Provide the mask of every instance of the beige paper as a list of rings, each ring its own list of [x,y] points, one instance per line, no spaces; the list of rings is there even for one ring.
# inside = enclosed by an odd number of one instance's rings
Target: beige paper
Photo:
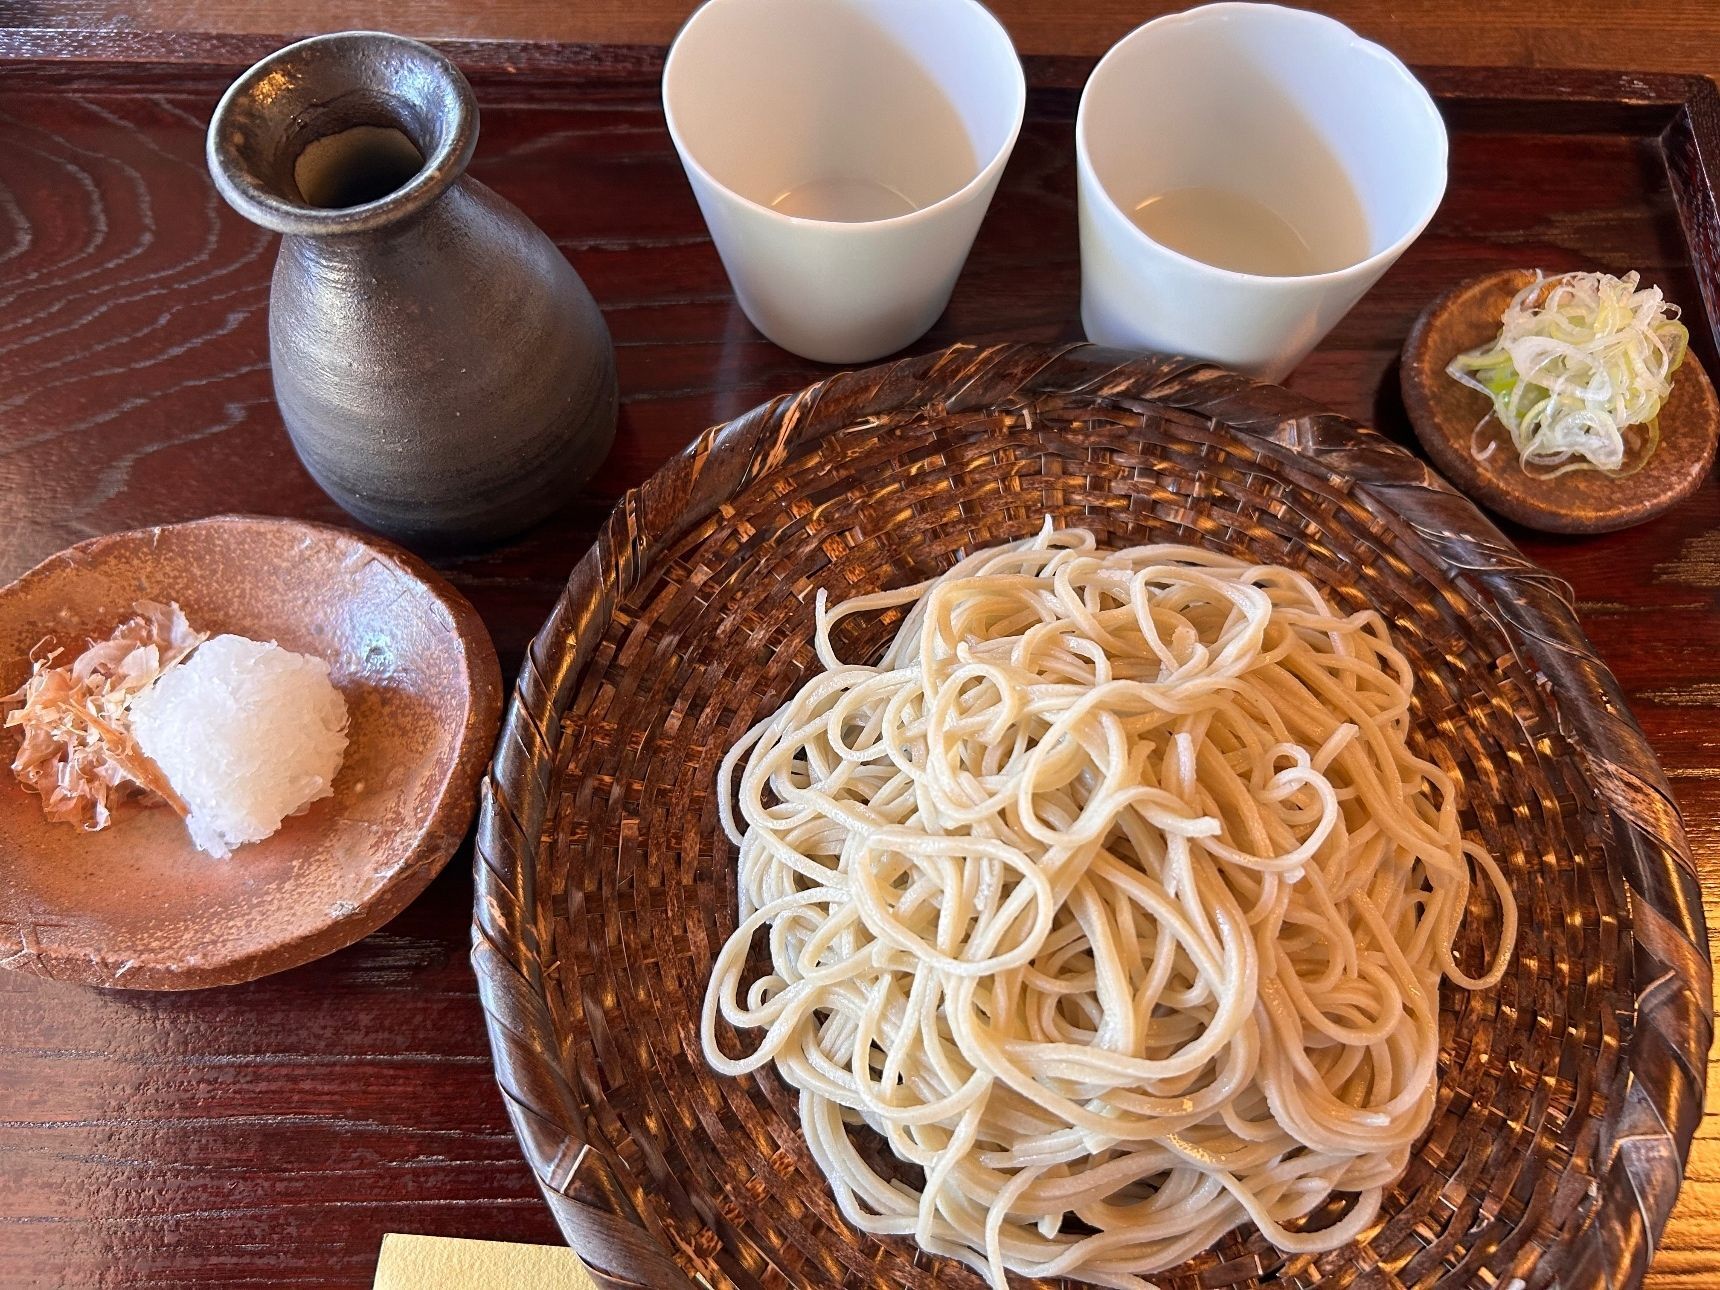
[[[592,1281],[569,1248],[389,1233],[383,1238],[373,1290],[595,1290]]]

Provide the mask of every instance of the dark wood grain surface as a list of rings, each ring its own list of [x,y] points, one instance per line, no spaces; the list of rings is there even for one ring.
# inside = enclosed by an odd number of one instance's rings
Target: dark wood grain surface
[[[386,1230],[548,1241],[557,1235],[515,1146],[492,1077],[467,952],[471,880],[463,857],[388,929],[322,962],[245,987],[176,996],[93,992],[0,972],[0,1285],[8,1287],[367,1286]],[[55,65],[16,60],[45,42],[1,32],[0,183],[0,579],[91,534],[234,509],[343,522],[296,463],[269,395],[264,317],[273,243],[219,203],[202,168],[202,126],[233,65],[255,47],[208,40],[179,46],[182,65],[139,72],[91,58]],[[475,173],[521,206],[560,243],[604,307],[616,344],[625,406],[616,448],[598,479],[550,523],[508,548],[437,563],[482,613],[510,670],[614,497],[711,423],[828,373],[764,343],[739,314],[662,128],[650,55],[615,50],[588,57],[496,47],[462,49],[485,109]],[[1454,127],[1451,194],[1431,229],[1291,379],[1291,386],[1409,442],[1396,387],[1396,352],[1419,308],[1457,278],[1512,265],[1635,267],[1696,310],[1700,296],[1657,139],[1688,85],[1605,76],[1532,79],[1536,101],[1501,110],[1493,77],[1432,73]],[[1523,547],[1573,584],[1587,630],[1621,681],[1678,791],[1715,920],[1720,897],[1720,487],[1713,479],[1688,504],[1640,528],[1594,540],[1522,537]],[[918,350],[965,339],[1060,339],[1078,334],[1071,89],[1037,91],[1031,118],[949,312]],[[1720,1285],[1720,1122],[1711,1116],[1650,1285],[1659,1290]],[[1082,64],[1055,60],[1032,68],[1038,81],[1077,85]],[[1713,366],[1713,333],[1698,326],[1699,352]]]
[[[1707,73],[1720,69],[1720,7],[1708,0],[1367,0],[1307,0],[1298,6],[1330,14],[1416,63],[1613,69],[1635,67]],[[159,0],[0,0],[0,25],[196,32],[309,34],[346,28],[384,29],[422,37],[581,42],[667,42],[699,1],[693,0],[446,0]],[[1142,21],[1190,7],[1191,0],[987,0],[1024,53],[1098,54]]]

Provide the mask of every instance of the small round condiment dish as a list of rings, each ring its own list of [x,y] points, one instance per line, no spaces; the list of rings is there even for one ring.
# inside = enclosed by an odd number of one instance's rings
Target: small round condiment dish
[[[170,990],[234,984],[305,963],[354,942],[391,919],[439,873],[463,838],[475,808],[477,785],[500,719],[500,674],[493,645],[474,609],[420,560],[388,544],[331,527],[275,518],[226,516],[93,538],[59,553],[0,590],[0,695],[14,691],[30,673],[30,651],[47,636],[74,654],[90,637],[105,638],[139,600],[177,601],[196,630],[236,633],[323,658],[348,705],[350,739],[330,798],[316,802],[270,837],[220,860],[197,851],[172,808],[129,802],[117,808],[109,828],[95,833],[49,820],[9,770],[20,740],[16,729],[0,731],[0,966],[85,985]]]
[[[1532,270],[1505,270],[1467,280],[1431,304],[1416,322],[1405,345],[1401,368],[1402,395],[1411,423],[1427,455],[1446,478],[1476,501],[1501,516],[1539,531],[1591,535],[1630,527],[1671,509],[1699,489],[1713,463],[1720,430],[1720,399],[1695,354],[1690,352],[1672,377],[1672,390],[1660,414],[1660,442],[1642,468],[1616,476],[1589,469],[1540,478],[1524,470],[1506,432],[1492,420],[1488,428],[1500,446],[1480,460],[1473,449],[1477,427],[1490,413],[1490,399],[1446,374],[1451,359],[1494,338],[1511,298],[1535,278]]]

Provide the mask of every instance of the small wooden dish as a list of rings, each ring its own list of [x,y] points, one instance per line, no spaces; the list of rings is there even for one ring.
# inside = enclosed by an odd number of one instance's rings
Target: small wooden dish
[[[1439,470],[1467,495],[1501,515],[1539,531],[1598,534],[1638,524],[1677,505],[1700,487],[1714,459],[1720,428],[1720,400],[1699,361],[1691,353],[1674,375],[1672,392],[1660,416],[1661,443],[1644,468],[1619,478],[1588,469],[1539,480],[1524,471],[1507,440],[1485,460],[1477,460],[1471,447],[1474,430],[1491,409],[1487,397],[1446,375],[1450,359],[1493,338],[1510,299],[1534,278],[1532,270],[1507,270],[1466,281],[1430,305],[1413,327],[1403,353],[1401,384],[1406,408],[1419,440]]]
[[[194,627],[212,634],[234,632],[324,658],[349,707],[349,744],[331,798],[315,803],[269,838],[220,860],[196,851],[173,810],[131,803],[119,807],[109,828],[92,834],[49,820],[9,770],[20,740],[17,730],[0,732],[0,965],[94,986],[177,990],[237,983],[301,964],[349,944],[390,920],[430,882],[459,844],[474,812],[477,785],[500,719],[500,676],[493,645],[471,605],[419,560],[392,546],[335,528],[280,519],[226,516],[96,538],[56,555],[0,591],[0,695],[14,691],[30,673],[29,650],[47,635],[74,649],[88,636],[106,636],[139,599],[178,600]]]

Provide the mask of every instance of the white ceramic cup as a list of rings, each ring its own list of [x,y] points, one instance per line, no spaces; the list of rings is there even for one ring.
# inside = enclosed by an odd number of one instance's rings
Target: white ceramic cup
[[[975,0],[708,0],[681,29],[665,63],[663,97],[668,127],[741,306],[756,327],[781,347],[816,361],[858,364],[902,348],[927,331],[945,307],[1019,131],[1026,99],[1022,68],[1004,28]]]
[[[1300,362],[1428,224],[1444,193],[1447,169],[1447,133],[1432,98],[1395,56],[1326,16],[1272,5],[1220,3],[1150,21],[1123,39],[1098,63],[1083,92],[1076,125],[1083,324],[1088,339],[1107,345],[1208,358],[1268,380],[1278,380]],[[1184,188],[1219,188],[1259,201],[1297,229],[1330,229],[1339,218],[1362,222],[1352,261],[1300,276],[1268,276],[1216,267],[1160,245],[1135,225],[1130,213],[1149,198]]]

